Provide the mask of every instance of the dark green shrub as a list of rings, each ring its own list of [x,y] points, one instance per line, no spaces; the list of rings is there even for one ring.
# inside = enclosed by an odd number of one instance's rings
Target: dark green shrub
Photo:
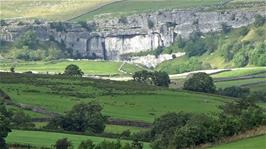
[[[64,75],[71,76],[76,76],[80,77],[84,74],[80,68],[76,65],[72,64],[69,65],[65,68]]]
[[[73,148],[72,143],[68,140],[66,139],[68,138],[65,138],[57,140],[55,145],[53,146],[57,149],[72,149]]]
[[[187,90],[196,91],[200,92],[213,93],[215,92],[215,88],[216,88],[214,84],[213,80],[208,74],[204,73],[194,73],[196,74],[192,74],[192,76],[187,79],[184,84],[184,89]]]

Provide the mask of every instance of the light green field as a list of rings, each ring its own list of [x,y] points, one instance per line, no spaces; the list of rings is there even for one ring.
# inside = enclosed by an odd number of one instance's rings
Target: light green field
[[[55,143],[58,139],[67,138],[71,141],[75,149],[76,149],[81,142],[81,141],[89,139],[93,141],[96,145],[97,144],[105,140],[112,141],[116,141],[116,139],[103,138],[99,137],[90,136],[80,135],[76,135],[60,133],[33,131],[13,130],[12,130],[11,134],[10,132],[7,138],[7,143],[14,143],[25,144],[29,144],[40,147],[50,147],[55,144]],[[150,148],[148,143],[144,143],[144,147],[145,149],[149,149]],[[129,142],[130,144],[130,141],[128,141],[122,140],[122,144],[124,141],[124,143]]]
[[[102,14],[100,15],[105,14],[105,18],[107,16],[115,16],[126,15],[156,10],[163,9],[181,8],[185,8],[198,7],[211,5],[220,3],[220,0],[159,0],[155,1],[145,0],[125,0],[119,2],[108,5],[82,16],[75,19],[74,20],[74,21],[85,20],[91,19],[97,15]]]
[[[128,130],[132,133],[131,134],[146,130],[148,130],[148,128],[144,128],[138,127],[129,126],[115,125],[107,124],[105,128],[104,132],[109,133],[121,134],[123,132],[127,130]],[[34,122],[36,128],[42,128],[47,125],[48,122]]]
[[[209,148],[212,149],[265,149],[266,147],[266,135],[264,135],[262,136],[254,137],[246,139],[245,139],[238,141],[226,144],[219,145],[215,147]]]
[[[89,11],[101,5],[111,2],[113,0],[72,0],[68,1],[64,0],[33,0],[35,1],[29,0],[0,0],[1,7],[0,12],[0,18],[3,19],[11,18],[15,19],[36,18],[46,19],[53,20],[65,20],[71,18]]]
[[[131,134],[136,133],[142,131],[149,130],[145,128],[135,127],[128,126],[112,125],[106,125],[105,132],[112,133],[116,133],[121,134],[123,131],[130,130]]]
[[[234,86],[241,86],[247,84],[253,83],[264,84],[265,88],[266,86],[266,82],[265,84],[266,78],[255,78],[253,79],[246,79],[238,80],[230,81],[216,82],[215,85],[219,88],[224,88]]]
[[[82,102],[88,102],[94,100],[98,101],[103,107],[103,113],[114,118],[152,122],[156,116],[157,117],[168,112],[176,112],[183,111],[187,112],[204,113],[217,111],[217,106],[222,104],[227,101],[231,101],[227,97],[223,97],[187,92],[162,90],[140,84],[136,84],[129,82],[117,82],[100,80],[78,79],[73,80],[66,79],[38,78],[29,76],[29,78],[25,77],[20,78],[10,75],[2,75],[0,81],[0,88],[8,94],[14,102],[27,104],[47,109],[48,111],[62,113],[71,109],[73,105]]]
[[[41,61],[31,62],[20,62],[16,63],[10,62],[1,62],[0,65],[0,70],[9,71],[12,66],[14,67],[15,65],[15,71],[20,72],[32,71],[44,73],[63,73],[65,68],[70,64],[74,64],[80,67],[82,71],[86,74],[91,75],[110,75],[123,74],[123,73],[119,71],[119,68],[122,64],[122,62],[106,61],[97,61],[87,60],[73,61],[63,60],[59,60],[57,61],[45,62]],[[122,69],[129,72],[129,74],[142,69],[132,64],[125,64]]]
[[[257,72],[259,76],[261,74],[266,76],[266,74],[263,72],[266,72],[266,67],[254,67],[252,68],[242,69],[229,71],[220,73],[213,75],[211,76],[214,78],[219,78],[234,77],[238,77],[243,76],[257,74]]]

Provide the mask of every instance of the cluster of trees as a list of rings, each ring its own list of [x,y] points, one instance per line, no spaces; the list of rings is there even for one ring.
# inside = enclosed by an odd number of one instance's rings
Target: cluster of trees
[[[119,140],[117,141],[107,141],[105,140],[101,142],[98,144],[94,144],[93,141],[89,140],[85,140],[87,141],[82,141],[78,147],[78,149],[142,149],[144,144],[136,140],[132,141],[132,143],[131,144],[127,143],[123,143],[123,145]],[[72,149],[73,147],[72,143],[66,138],[61,139],[57,140],[56,144],[54,145],[56,149]]]
[[[7,54],[7,57],[30,61],[45,60],[55,60],[57,59],[69,57],[71,55],[67,50],[63,51],[62,52],[63,46],[52,40],[50,41],[40,41],[37,37],[35,32],[31,31],[28,31],[24,33],[18,38],[16,40]]]
[[[56,129],[70,131],[84,132],[95,133],[101,133],[104,131],[105,127],[106,117],[103,116],[101,112],[102,111],[102,107],[97,103],[93,101],[93,102],[86,103],[82,103],[74,106],[71,110],[64,115],[55,117],[51,120],[50,121],[46,127],[47,128],[52,129]]]
[[[10,114],[7,110],[4,104],[5,103],[0,102],[0,131],[1,129],[0,134],[0,145],[3,149],[7,149],[8,148],[6,144],[5,139],[8,135],[9,132],[11,132],[10,125]]]
[[[220,107],[222,112],[217,115],[196,114],[180,112],[181,113],[169,113],[162,116],[154,121],[150,136],[152,140],[152,148],[155,149],[176,148],[177,149],[188,148],[192,148],[198,145],[208,143],[212,143],[217,141],[222,138],[232,136],[253,128],[266,124],[266,116],[263,112],[263,109],[256,105],[253,101],[249,100],[244,100],[242,99],[235,102],[225,104],[225,105]]]
[[[154,71],[156,72],[151,72],[144,70],[143,71],[139,71],[134,73],[133,77],[134,81],[142,82],[147,83],[153,84],[157,86],[161,86],[168,87],[170,83],[170,79],[168,74],[166,72],[162,72],[158,71],[160,72]]]
[[[184,87],[182,87],[186,90],[201,92],[218,94],[220,95],[238,98],[249,99],[257,101],[261,101],[265,102],[266,100],[266,94],[263,92],[255,91],[257,92],[250,92],[249,88],[245,88],[236,86],[227,87],[223,89],[219,88],[217,91],[213,79],[208,74],[204,73],[196,73],[189,76],[188,75],[188,79],[184,82]]]

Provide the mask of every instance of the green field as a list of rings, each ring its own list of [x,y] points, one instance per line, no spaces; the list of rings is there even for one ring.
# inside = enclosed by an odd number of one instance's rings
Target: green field
[[[266,135],[264,135],[262,136],[254,137],[246,139],[241,140],[226,144],[219,145],[211,148],[209,149],[265,149],[266,147]]]
[[[73,105],[82,102],[88,102],[94,100],[98,101],[103,107],[103,113],[114,118],[152,122],[154,118],[168,112],[176,112],[181,111],[201,113],[202,112],[213,112],[217,111],[217,106],[222,104],[225,102],[231,100],[223,97],[180,91],[171,91],[163,89],[158,89],[153,87],[131,82],[119,82],[99,80],[93,80],[84,78],[82,79],[75,78],[75,80],[71,79],[64,79],[56,78],[56,76],[50,78],[25,76],[21,75],[18,76],[14,75],[2,75],[5,73],[2,73],[0,79],[0,88],[8,94],[14,102],[26,104],[44,108],[52,112],[62,113],[71,109]],[[205,107],[203,108],[197,108],[199,107]]]
[[[1,62],[0,65],[0,70],[9,71],[11,67],[15,67],[15,71],[19,72],[23,72],[30,71],[44,73],[63,73],[65,68],[70,64],[74,64],[80,67],[82,71],[86,74],[91,75],[120,75],[125,73],[120,72],[119,69],[122,64],[122,62],[109,61],[100,61],[86,60],[82,60],[78,61],[78,60],[74,61],[66,60],[56,60],[58,61],[43,62],[45,61],[27,62]],[[140,70],[142,69],[132,64],[125,64],[122,68],[125,72],[132,73]]]
[[[217,4],[222,0],[159,0],[155,1],[149,0],[125,0],[119,2],[108,5],[105,6],[92,12],[86,14],[80,17],[74,19],[73,21],[87,20],[91,19],[96,16],[101,14],[102,16],[104,13],[104,17],[109,16],[117,16],[134,14],[144,12],[151,11],[155,11],[161,9],[167,9],[180,8],[185,9],[183,8],[199,7],[212,5]]]
[[[81,16],[75,19],[75,21],[84,20],[88,20],[100,15],[112,15],[110,16],[126,15],[161,9],[184,8],[199,7],[212,5],[217,4],[222,0],[164,0],[154,1],[146,0],[142,1],[136,0],[120,0],[122,1],[114,0],[77,0],[73,1],[55,0],[37,0],[33,2],[29,0],[22,1],[0,0],[1,5],[1,9],[0,13],[1,19],[5,19],[12,18],[14,19],[37,18],[52,20],[67,20],[79,16]]]
[[[114,133],[121,134],[123,131],[130,130],[131,133],[136,133],[142,131],[148,130],[147,128],[143,128],[130,126],[126,126],[114,125],[106,125],[105,132],[110,133]]]
[[[76,0],[72,1],[60,0],[34,0],[36,1],[28,0],[22,0],[24,1],[19,0],[13,1],[15,0],[0,0],[1,7],[0,12],[0,18],[3,19],[10,19],[8,18],[16,19],[37,18],[43,19],[54,20],[65,20],[76,16],[87,12],[94,9],[94,8],[107,3],[111,2],[113,0]]]
[[[71,141],[74,146],[75,149],[76,149],[81,142],[81,141],[89,139],[93,141],[96,145],[97,144],[105,140],[110,141],[115,141],[118,139],[112,139],[99,137],[80,135],[76,135],[60,133],[49,132],[35,131],[34,131],[12,130],[11,134],[10,132],[7,138],[7,143],[11,143],[28,144],[35,146],[42,147],[51,147],[52,144],[53,146],[58,139],[67,138]],[[150,148],[148,143],[144,143],[144,149],[148,149]],[[129,142],[130,144],[130,141],[128,141],[122,140],[122,144],[124,142]]]
[[[265,75],[266,69],[266,67],[250,67],[252,68],[241,69],[229,71],[216,74],[212,75],[213,78],[220,78],[235,77],[245,76],[250,75],[255,75],[253,74],[260,75]]]
[[[229,81],[217,82],[215,83],[218,88],[224,88],[234,86],[242,86],[248,84],[254,83],[258,84],[262,84],[263,86],[263,83],[265,88],[266,86],[266,78],[255,78],[253,79],[247,79],[237,80]]]

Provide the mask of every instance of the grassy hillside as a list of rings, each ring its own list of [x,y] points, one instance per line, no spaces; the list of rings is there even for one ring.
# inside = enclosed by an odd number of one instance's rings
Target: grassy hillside
[[[82,102],[88,102],[92,100],[97,100],[103,107],[103,113],[108,116],[119,119],[134,120],[152,122],[154,118],[168,112],[174,112],[182,111],[200,113],[213,112],[217,111],[217,106],[220,105],[229,100],[224,97],[213,96],[188,92],[178,91],[171,91],[162,89],[158,89],[153,87],[131,82],[118,82],[99,80],[93,80],[84,78],[82,79],[63,79],[55,76],[51,77],[37,76],[17,74],[17,75],[8,74],[1,73],[0,84],[0,88],[8,94],[15,103],[22,103],[46,109],[48,111],[62,113],[71,109],[73,105]],[[198,107],[206,107],[204,108],[196,108]]]
[[[20,72],[32,71],[44,73],[63,73],[65,68],[70,64],[74,64],[80,67],[85,74],[94,75],[123,75],[124,73],[119,70],[119,69],[122,64],[122,62],[107,61],[95,61],[91,60],[91,61],[86,60],[82,60],[78,61],[78,60],[74,61],[64,60],[56,60],[58,61],[53,61],[43,62],[45,61],[27,62],[22,61],[16,62],[1,62],[0,65],[0,70],[7,71],[9,71],[11,67],[15,67],[15,71]],[[121,68],[124,72],[129,73],[133,73],[137,71],[142,70],[142,68],[136,66],[131,64],[126,64]]]
[[[48,132],[36,131],[13,130],[12,131],[8,136],[7,139],[7,143],[11,143],[28,144],[39,147],[51,147],[52,144],[53,146],[58,139],[67,138],[71,141],[75,149],[76,149],[81,142],[82,141],[89,139],[93,141],[96,145],[97,144],[105,140],[110,141],[116,141],[116,139],[103,138],[99,137],[90,136],[80,135],[67,134],[61,133]],[[144,149],[148,149],[150,148],[148,143],[144,143]],[[130,144],[130,141],[127,141],[123,140],[120,142],[129,142]]]
[[[132,14],[145,12],[148,11],[152,11],[162,9],[182,8],[182,9],[186,8],[197,7],[207,6],[217,4],[224,0],[164,0],[154,1],[146,0],[142,1],[136,0],[126,0],[108,5],[105,6],[101,8],[74,19],[73,21],[88,20],[94,18],[92,17],[97,17],[98,14],[100,16],[98,17],[115,16],[128,15]]]
[[[223,68],[246,67],[261,66],[265,66],[265,62],[262,61],[265,59],[265,53],[266,25],[258,26],[251,25],[248,27],[244,27],[236,29],[231,29],[231,31],[226,33],[224,32],[219,33],[202,35],[200,36],[196,35],[197,40],[190,40],[185,42],[179,40],[174,44],[170,47],[164,49],[163,52],[164,53],[183,51],[187,52],[187,55],[180,57],[174,59],[169,61],[166,61],[157,66],[156,69],[157,70],[165,71],[171,74],[179,73],[198,70],[202,69]],[[198,54],[193,55],[189,55],[190,51],[199,52]],[[255,55],[260,55],[261,58],[257,57],[255,59]],[[256,53],[259,49],[261,53]],[[199,51],[203,51],[200,53]]]
[[[266,135],[261,135],[263,136],[254,137],[246,139],[241,140],[226,144],[219,145],[215,147],[209,148],[212,149],[265,149],[266,147]]]
[[[1,19],[6,19],[8,18],[15,19],[36,18],[54,20],[65,20],[84,13],[95,8],[96,7],[110,2],[113,0],[92,0],[94,1],[88,0],[71,0],[67,1],[63,0],[37,0],[33,1],[29,0],[18,1],[8,0],[0,0],[1,5],[0,16]]]

